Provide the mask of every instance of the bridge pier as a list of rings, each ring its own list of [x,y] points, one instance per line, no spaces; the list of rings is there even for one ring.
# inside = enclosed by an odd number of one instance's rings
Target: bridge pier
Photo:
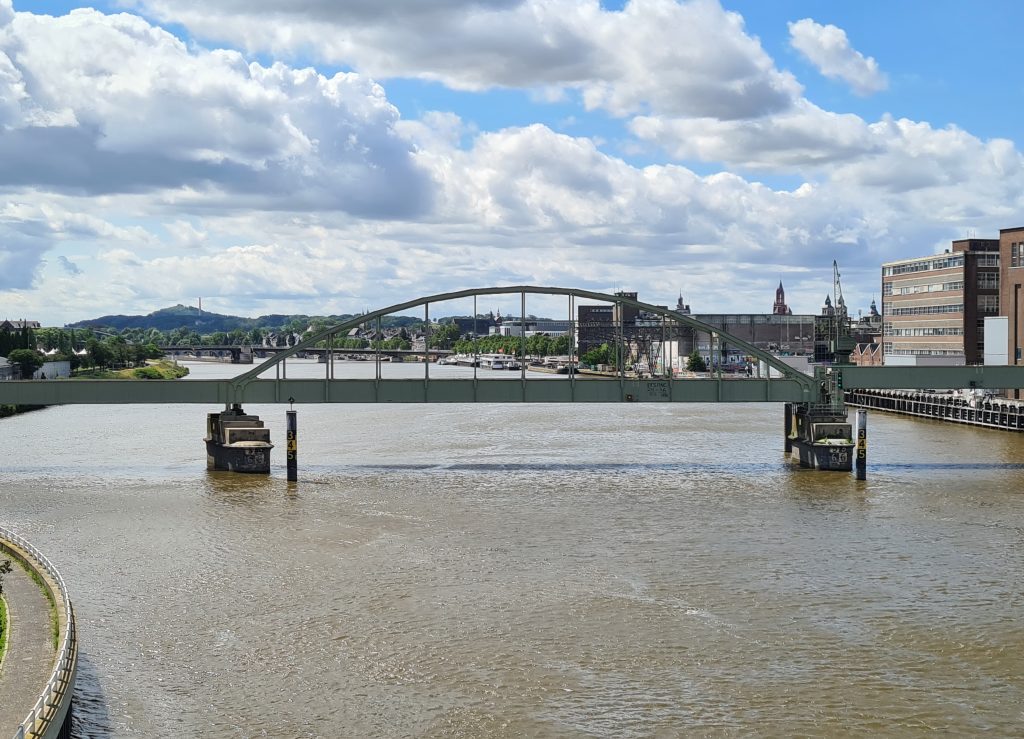
[[[848,422],[846,410],[829,406],[802,403],[796,405],[794,420],[795,424],[795,432],[791,435],[787,435],[787,446],[796,451],[801,467],[832,471],[851,471],[853,460],[853,438],[852,425]]]
[[[221,412],[208,414],[206,444],[208,469],[249,473],[270,474],[270,452],[273,447],[270,441],[270,430],[266,428],[258,416],[246,414],[239,403],[235,403],[228,409]]]

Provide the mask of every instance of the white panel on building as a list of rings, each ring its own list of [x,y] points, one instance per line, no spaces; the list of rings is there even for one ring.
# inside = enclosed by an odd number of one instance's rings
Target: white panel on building
[[[1009,364],[1009,325],[1008,318],[1003,316],[984,318],[984,365],[1004,366]]]
[[[805,356],[792,356],[788,355],[780,356],[775,357],[794,369],[805,374],[813,376],[813,370],[810,364],[810,358]],[[773,368],[769,368],[765,362],[761,361],[760,364],[762,377],[769,376],[772,378],[778,378],[782,377],[781,373],[777,370]]]

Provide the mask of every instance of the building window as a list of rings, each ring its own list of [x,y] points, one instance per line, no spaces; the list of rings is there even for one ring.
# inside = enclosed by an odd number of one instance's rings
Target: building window
[[[1024,266],[1024,242],[1018,243],[1011,243],[1010,266],[1015,268]]]
[[[978,289],[989,290],[998,290],[999,286],[999,272],[979,272],[977,278],[977,285]]]
[[[892,309],[889,315],[919,315],[943,313],[956,313],[963,312],[963,304],[955,304],[953,305],[923,306]],[[998,296],[979,296],[979,301],[981,297],[994,297],[998,303]]]
[[[903,328],[893,329],[890,324],[890,328],[884,332],[888,335],[906,337],[939,336],[959,336],[963,335],[963,328],[952,327],[944,328]]]
[[[893,293],[893,286],[891,282],[883,282],[882,291],[883,296],[891,296]]]
[[[995,315],[999,309],[999,296],[995,295],[978,295],[978,307],[979,313]]]

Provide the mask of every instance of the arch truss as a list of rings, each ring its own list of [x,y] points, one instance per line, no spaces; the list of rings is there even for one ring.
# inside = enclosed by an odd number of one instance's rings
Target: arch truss
[[[229,402],[278,402],[291,399],[298,402],[525,402],[589,401],[593,402],[679,400],[702,402],[731,401],[741,402],[762,401],[820,402],[820,382],[745,340],[683,313],[627,297],[571,288],[539,286],[504,286],[469,289],[417,298],[376,310],[324,329],[230,380]],[[664,348],[665,337],[682,326],[708,335],[714,352],[730,346],[777,372],[779,376],[724,380],[720,372],[706,379],[676,378],[668,373],[657,374],[650,365],[646,377],[626,374],[623,354],[618,355],[616,375],[600,378],[570,374],[569,383],[527,379],[524,361],[521,371],[521,389],[507,387],[516,383],[468,380],[430,379],[429,362],[443,352],[430,348],[430,305],[469,298],[474,299],[474,316],[479,296],[519,295],[523,309],[521,316],[525,324],[526,295],[561,296],[568,299],[571,352],[575,353],[575,334],[579,326],[573,311],[581,300],[613,305],[612,320],[604,324],[616,342],[616,351],[624,352],[627,342],[632,343],[634,355],[643,336],[654,342],[660,329]],[[376,336],[380,337],[381,318],[422,308],[427,333],[424,350],[415,352],[427,361],[423,380],[383,380],[380,375],[379,357],[387,352],[378,350],[378,374],[374,380],[339,380],[333,378],[333,359],[328,357],[325,380],[300,380],[287,378],[286,359],[308,351],[344,353],[345,349],[332,349],[336,339],[359,327],[377,327]],[[628,312],[643,315],[642,329],[627,325],[623,317]],[[525,330],[520,332],[525,357]],[[274,379],[259,379],[273,371]]]

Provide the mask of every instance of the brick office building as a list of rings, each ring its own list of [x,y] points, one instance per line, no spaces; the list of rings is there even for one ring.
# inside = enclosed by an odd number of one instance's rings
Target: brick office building
[[[919,357],[942,357],[950,363],[978,364],[984,360],[984,317],[998,315],[1000,302],[1000,240],[972,238],[952,241],[952,249],[937,255],[885,263],[882,268],[883,331],[882,336],[885,361],[892,364],[913,363]]]
[[[1024,307],[1024,226],[1000,230],[999,242],[1001,263],[1000,280],[1000,315],[1008,318],[1008,331],[1007,360],[1010,365],[1024,365]],[[1011,397],[1022,398],[1022,390],[1010,391]]]

